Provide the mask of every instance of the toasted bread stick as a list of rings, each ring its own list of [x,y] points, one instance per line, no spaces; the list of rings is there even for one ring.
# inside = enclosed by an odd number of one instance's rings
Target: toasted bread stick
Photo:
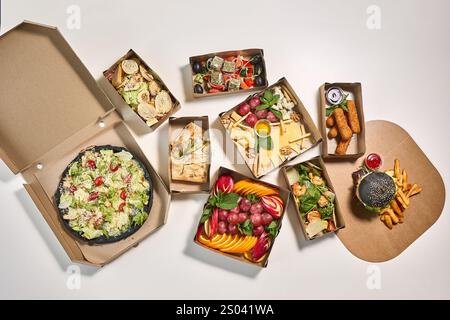
[[[333,127],[335,125],[335,121],[333,115],[331,114],[326,120],[326,126],[329,128]]]
[[[357,134],[361,132],[361,130],[357,111],[356,106],[353,100],[347,100],[348,114],[348,119],[349,125],[353,133]]]
[[[347,151],[348,147],[350,143],[350,140],[343,140],[341,139],[336,148],[335,153],[336,154],[341,155],[345,155]]]
[[[337,125],[336,124],[329,130],[327,135],[329,139],[333,139],[337,136],[339,132],[338,131]]]
[[[347,122],[347,119],[344,112],[342,108],[338,108],[333,112],[334,116],[337,127],[342,140],[346,141],[351,139],[353,133]]]

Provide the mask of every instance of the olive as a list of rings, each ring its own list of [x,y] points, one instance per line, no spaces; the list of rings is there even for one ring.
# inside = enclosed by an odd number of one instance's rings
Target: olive
[[[263,73],[263,68],[262,64],[255,64],[253,68],[254,70],[254,75],[262,75]]]
[[[202,71],[202,66],[200,62],[197,61],[192,64],[192,68],[194,73],[201,73]]]
[[[262,62],[262,58],[261,55],[255,55],[257,56],[253,56],[251,59],[251,63],[255,65],[256,64],[260,64]]]
[[[257,76],[254,81],[255,86],[258,87],[263,86],[265,85],[265,81],[263,77],[261,76]]]
[[[194,92],[198,94],[202,94],[203,92],[203,88],[200,84],[196,84],[194,87]]]

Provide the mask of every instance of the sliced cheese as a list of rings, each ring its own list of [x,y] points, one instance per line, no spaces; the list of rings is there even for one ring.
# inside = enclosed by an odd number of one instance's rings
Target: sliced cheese
[[[309,237],[311,238],[313,237],[322,231],[327,228],[328,224],[329,223],[325,220],[312,220],[314,221],[310,222],[306,228],[306,231]]]

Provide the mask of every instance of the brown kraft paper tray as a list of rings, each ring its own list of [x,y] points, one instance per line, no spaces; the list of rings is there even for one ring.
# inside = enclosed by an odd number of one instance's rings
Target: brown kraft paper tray
[[[352,254],[361,259],[370,262],[383,262],[395,258],[415,241],[437,221],[443,209],[445,200],[445,186],[439,173],[420,148],[406,131],[392,122],[377,120],[366,123],[366,132],[367,154],[374,152],[380,154],[383,160],[381,170],[393,168],[394,159],[399,159],[401,167],[406,169],[409,176],[408,180],[418,184],[423,189],[421,193],[411,198],[411,205],[406,209],[404,223],[397,225],[390,231],[380,220],[378,214],[365,210],[353,196],[352,172],[356,171],[363,163],[363,158],[354,162],[341,162],[333,161],[325,162],[326,167],[335,188],[346,224],[346,228],[341,230],[337,234],[344,245]]]

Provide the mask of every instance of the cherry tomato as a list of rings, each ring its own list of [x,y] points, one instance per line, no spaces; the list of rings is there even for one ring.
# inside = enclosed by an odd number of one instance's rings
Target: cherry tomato
[[[126,204],[127,203],[123,202],[119,205],[119,210],[121,213],[124,209],[124,207]]]
[[[220,91],[217,89],[213,88],[209,90],[208,93],[217,93]]]
[[[104,177],[101,176],[97,177],[94,181],[94,183],[97,187],[102,185],[103,183],[103,178]]]
[[[125,191],[122,191],[120,195],[120,198],[124,200],[127,198],[127,195]]]
[[[88,159],[87,164],[91,169],[95,169],[96,168],[96,164],[94,160],[89,160]]]
[[[73,192],[77,191],[77,187],[73,185],[70,187],[70,192],[75,193]]]
[[[245,82],[248,87],[252,87],[254,86],[254,82],[251,78],[247,78],[246,77]]]
[[[119,169],[120,165],[121,164],[115,164],[111,163],[109,167],[109,168],[111,172],[115,172]]]
[[[130,173],[124,178],[124,182],[128,184],[128,182],[129,184],[132,178],[132,174]]]
[[[90,194],[88,198],[88,201],[92,201],[98,198],[99,194],[98,192],[94,192]]]
[[[220,90],[224,90],[224,85],[217,85],[211,84],[211,87],[214,89]]]

